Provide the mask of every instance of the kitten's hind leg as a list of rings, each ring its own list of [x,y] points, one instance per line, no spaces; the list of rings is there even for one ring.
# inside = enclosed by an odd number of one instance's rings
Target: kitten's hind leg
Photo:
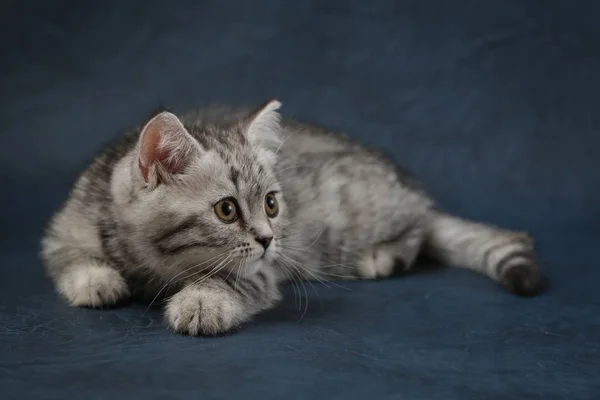
[[[59,219],[51,227],[42,240],[42,255],[47,271],[54,283],[56,289],[72,306],[99,308],[113,307],[130,298],[130,290],[124,278],[111,264],[104,260],[100,244],[95,238],[95,232],[84,224],[72,226],[69,220],[60,219],[65,214],[59,214]]]
[[[74,265],[63,271],[55,278],[57,290],[68,300],[71,305],[82,307],[103,308],[112,307],[129,298],[130,293],[126,282],[119,272],[110,266],[99,261],[91,261]]]
[[[396,267],[401,267],[405,271],[412,267],[421,249],[424,238],[424,231],[419,228],[412,228],[396,239],[375,245],[365,251],[358,264],[358,275],[363,279],[370,279],[387,277],[393,274]]]

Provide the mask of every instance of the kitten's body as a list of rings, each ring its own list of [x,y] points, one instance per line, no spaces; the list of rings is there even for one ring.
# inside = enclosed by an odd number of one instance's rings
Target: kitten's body
[[[158,114],[141,130],[128,135],[102,153],[78,180],[66,205],[54,218],[43,241],[43,256],[60,293],[73,305],[99,307],[113,305],[134,295],[151,299],[162,296],[168,299],[165,314],[171,328],[187,334],[213,334],[229,330],[264,309],[272,307],[280,298],[278,283],[287,278],[319,279],[384,277],[390,275],[396,264],[409,269],[420,251],[425,250],[442,261],[484,273],[519,294],[533,294],[539,289],[540,279],[529,236],[467,221],[438,212],[417,184],[382,155],[334,133],[290,120],[280,121],[277,102],[271,102],[251,113],[218,109],[197,112],[178,118],[169,113]],[[226,222],[214,215],[221,199],[233,199],[238,219]],[[278,212],[269,214],[265,197],[271,192],[277,198]]]

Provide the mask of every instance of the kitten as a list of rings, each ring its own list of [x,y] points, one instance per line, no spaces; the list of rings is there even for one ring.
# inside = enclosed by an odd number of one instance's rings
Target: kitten
[[[518,295],[538,294],[542,282],[529,235],[461,219],[440,211],[414,180],[379,153],[348,140],[347,136],[279,117],[280,102],[273,100],[250,112],[213,108],[180,117],[164,110],[151,118],[141,129],[126,135],[98,156],[76,182],[64,207],[53,218],[42,241],[42,255],[57,290],[71,305],[97,308],[114,306],[133,297],[166,300],[165,321],[175,331],[191,335],[215,335],[239,326],[258,312],[271,308],[281,299],[278,284],[287,279],[370,279],[389,276],[396,265],[409,270],[421,250],[448,264],[463,267],[487,275]]]

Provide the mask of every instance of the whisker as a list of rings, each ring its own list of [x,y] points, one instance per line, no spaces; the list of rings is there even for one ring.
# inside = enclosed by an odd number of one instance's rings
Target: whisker
[[[235,291],[237,292],[238,290],[238,282],[240,278],[240,269],[242,265],[241,261],[236,267],[235,270],[235,282],[233,285]]]
[[[302,264],[283,253],[281,253],[282,256],[286,258],[290,261],[293,262],[296,267],[297,268],[309,274],[315,279],[328,288],[331,288],[326,284],[328,283],[342,289],[346,290],[350,290],[350,289],[340,285],[330,280],[327,281],[327,283],[323,279],[320,278],[308,268],[302,265]]]
[[[234,290],[237,292],[239,292],[238,284],[240,277],[241,266],[244,260],[242,258],[239,263],[236,267],[236,277],[234,285]]]
[[[210,272],[206,275],[200,278],[188,285],[188,286],[197,285],[198,285],[204,282],[212,277],[216,274],[220,272],[226,266],[232,255],[232,253],[229,253],[225,259],[219,262],[219,264]]]
[[[281,252],[281,256],[288,260],[288,261],[291,265],[289,266],[292,266],[299,271],[303,271],[312,275],[315,279],[328,288],[330,288],[326,282],[320,279],[309,270],[301,265],[299,262],[293,259],[287,255],[282,253]],[[304,276],[303,279],[305,279]]]
[[[321,266],[321,268],[336,266],[343,266],[349,269],[354,269],[354,270],[358,269],[358,266],[346,263],[331,263],[333,264],[325,265]],[[279,247],[283,249],[301,253],[305,252],[306,248],[301,248],[290,246],[280,244]],[[341,248],[335,249],[332,250],[336,250],[341,253],[356,258],[360,256],[360,252],[352,251],[345,250]],[[330,259],[326,261],[331,261]]]
[[[307,306],[308,298],[304,284],[304,280],[302,276],[298,270],[294,266],[290,264],[289,266],[290,270],[292,273],[296,278],[297,285],[298,289],[298,294],[300,301],[298,308],[299,311],[302,311],[303,307],[302,302],[303,297],[302,296],[303,291],[304,293],[304,299],[305,309]],[[300,287],[302,284],[302,288],[303,290],[302,292]]]
[[[147,312],[152,306],[161,293],[179,276],[184,273],[192,269],[195,269],[223,255],[225,253],[221,253],[207,260],[202,263],[195,265],[192,266],[183,270],[176,274],[164,285],[162,287],[157,293],[150,303],[145,312]],[[205,267],[201,271],[197,271],[200,272],[207,268]],[[195,274],[191,274],[188,278],[193,275]]]
[[[284,261],[279,259],[275,261],[282,267],[282,268],[292,286],[294,294],[294,299],[295,305],[300,311],[300,307],[301,299],[299,303],[299,297],[300,299],[299,285],[297,285],[297,278],[295,277],[293,269],[289,267],[282,263]]]
[[[185,277],[180,278],[176,281],[178,282],[189,279],[190,278],[195,275],[197,275],[205,271],[205,270],[215,268],[215,266],[219,263],[223,261],[224,260],[215,260],[212,264],[201,269]],[[223,252],[225,253],[221,253],[221,255],[228,255],[226,256],[232,255],[228,252]]]
[[[276,157],[284,144],[289,138],[291,135],[291,133],[289,133],[289,134],[282,138],[281,141],[281,142],[275,152]]]
[[[234,268],[230,268],[228,273],[226,277],[223,279],[226,281],[228,281],[230,276],[234,270]]]
[[[307,312],[308,308],[308,300],[309,302],[308,294],[306,288],[306,284],[305,286],[304,280],[300,280],[304,293],[305,299],[305,305],[304,310],[299,320],[297,321],[299,322],[303,319]]]
[[[323,305],[322,302],[320,295],[316,287],[310,279],[307,279],[303,277],[299,278],[302,280],[306,280],[310,286],[311,286],[313,291],[317,297],[318,300],[320,305],[322,306]],[[297,272],[299,276],[301,275],[299,274],[301,273]],[[287,258],[292,258],[288,256],[287,256]],[[293,266],[292,267],[293,269]]]

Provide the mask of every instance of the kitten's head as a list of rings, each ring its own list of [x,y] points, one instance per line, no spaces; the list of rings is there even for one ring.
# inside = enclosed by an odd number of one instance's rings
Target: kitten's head
[[[142,130],[136,148],[127,164],[129,175],[125,180],[114,179],[113,192],[120,192],[120,215],[132,232],[131,241],[141,256],[156,259],[160,265],[152,266],[166,277],[181,274],[180,279],[195,273],[197,277],[217,270],[234,275],[249,276],[277,258],[280,240],[286,221],[287,210],[281,187],[274,169],[277,159],[277,152],[281,144],[279,102],[272,100],[253,112],[225,123],[208,125],[192,121],[182,121],[172,113],[162,112],[151,119]]]

